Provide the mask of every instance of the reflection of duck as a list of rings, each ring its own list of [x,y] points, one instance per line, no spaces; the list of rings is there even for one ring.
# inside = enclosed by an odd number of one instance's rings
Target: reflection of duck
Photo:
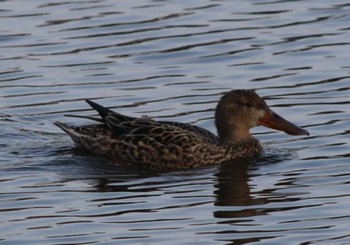
[[[100,114],[101,118],[86,117],[101,122],[97,124],[78,127],[68,126],[59,122],[54,123],[71,137],[78,147],[93,153],[106,156],[114,160],[157,169],[182,169],[191,168],[203,165],[216,164],[237,158],[251,156],[259,152],[262,148],[258,141],[249,132],[250,128],[261,125],[286,132],[292,135],[308,135],[307,131],[287,121],[272,111],[261,97],[251,90],[232,90],[223,96],[216,107],[215,120],[218,136],[205,129],[192,125],[178,122],[156,121],[149,118],[137,118],[125,116],[103,107],[91,101],[86,101]]]

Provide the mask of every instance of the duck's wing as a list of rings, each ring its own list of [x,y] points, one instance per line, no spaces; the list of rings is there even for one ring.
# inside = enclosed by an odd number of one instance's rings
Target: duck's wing
[[[111,114],[113,115],[113,119],[119,123],[131,121],[132,121],[138,118],[132,117],[131,117],[120,114],[106,108],[96,103],[89,100],[86,100],[87,103],[100,114],[100,118],[92,116],[88,116],[71,114],[66,114],[63,116],[69,117],[86,119],[98,122],[104,124],[106,124],[106,117],[110,115]],[[61,127],[65,124],[57,122],[59,123],[54,123],[60,128],[64,129],[66,127]],[[94,128],[96,128],[92,125],[87,127]],[[85,127],[84,126],[80,128],[87,128]],[[99,126],[96,127],[103,127],[99,125]],[[80,127],[75,127],[78,128]]]
[[[138,135],[146,135],[150,136],[154,135],[167,134],[179,135],[180,134],[187,133],[199,138],[200,139],[205,140],[211,143],[217,143],[219,139],[215,135],[208,130],[199,127],[194,125],[184,123],[167,121],[156,121],[150,118],[138,118],[126,116],[115,112],[87,99],[86,101],[89,105],[98,112],[101,117],[102,121],[110,128],[116,138],[127,134]]]
[[[137,119],[137,118],[124,115],[121,114],[113,111],[94,102],[90,100],[86,100],[87,103],[94,109],[99,113],[102,122],[106,123],[106,118],[110,116],[112,116],[114,120],[120,123],[130,121]]]
[[[217,144],[218,142],[218,137],[208,130],[191,124],[178,122],[166,121],[161,121],[161,123],[163,123],[174,126],[179,127],[184,130],[186,131],[190,131],[196,134],[197,134],[198,137],[203,139],[209,142],[210,143]]]
[[[131,133],[133,130],[143,128],[150,128],[154,127],[155,121],[150,119],[138,118],[127,116],[121,114],[113,111],[94,102],[89,100],[85,100],[91,107],[97,111],[101,118],[101,120],[112,132],[114,136],[118,138],[123,135]]]

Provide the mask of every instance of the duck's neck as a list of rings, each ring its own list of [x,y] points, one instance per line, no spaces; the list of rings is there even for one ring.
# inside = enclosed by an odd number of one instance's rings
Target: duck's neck
[[[216,120],[216,125],[218,133],[219,143],[226,148],[229,152],[237,157],[242,157],[249,156],[258,152],[262,149],[262,148],[258,140],[256,139],[250,134],[249,129],[245,124],[236,124],[232,121],[224,120]]]
[[[231,121],[221,120],[216,120],[216,125],[220,143],[223,144],[236,144],[242,142],[248,142],[256,140],[257,139],[253,138],[249,131],[249,128],[244,125],[238,125]]]
[[[224,132],[218,130],[219,140],[220,143],[223,144],[227,145],[228,144],[234,144],[248,142],[257,141],[250,133],[249,131],[241,131],[227,130],[227,129],[223,131]]]

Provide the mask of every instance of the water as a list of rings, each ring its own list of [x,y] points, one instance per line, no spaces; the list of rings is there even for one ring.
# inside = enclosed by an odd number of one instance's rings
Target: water
[[[105,0],[77,1],[53,1],[16,0],[0,2],[0,144],[1,148],[0,161],[0,240],[5,244],[277,244],[350,244],[348,207],[350,203],[349,178],[349,79],[350,1],[257,1],[127,1]],[[220,94],[234,88],[253,88],[264,97],[273,110],[310,131],[311,137],[293,137],[264,128],[255,128],[252,133],[266,146],[263,155],[256,159],[231,165],[215,166],[185,171],[159,173],[126,169],[110,165],[107,160],[84,154],[76,150],[68,137],[51,123],[58,120],[81,125],[84,120],[62,117],[68,113],[91,115],[92,111],[83,100],[89,98],[120,112],[134,116],[148,115],[157,118],[193,123],[214,132],[213,111]]]

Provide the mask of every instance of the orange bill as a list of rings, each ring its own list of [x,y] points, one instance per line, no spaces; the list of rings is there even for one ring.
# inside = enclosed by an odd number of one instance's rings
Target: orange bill
[[[288,121],[271,110],[265,114],[260,120],[259,118],[259,125],[274,129],[279,130],[291,135],[309,135],[308,131],[303,129]]]

